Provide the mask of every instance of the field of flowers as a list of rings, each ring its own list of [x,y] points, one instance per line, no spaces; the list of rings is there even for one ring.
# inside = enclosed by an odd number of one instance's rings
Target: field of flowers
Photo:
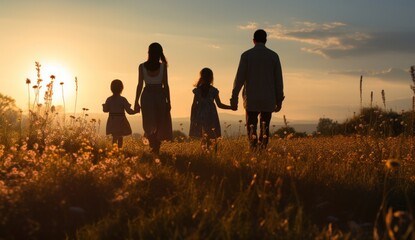
[[[83,108],[82,113],[67,115],[66,109],[56,109],[52,104],[54,75],[46,86],[45,103],[40,104],[39,91],[41,87],[40,64],[36,63],[38,78],[34,86],[27,78],[29,112],[24,114],[15,107],[13,99],[0,94],[0,239],[372,239],[415,239],[415,140],[413,130],[387,137],[383,121],[382,134],[376,134],[372,119],[347,124],[359,130],[348,134],[331,136],[317,135],[297,138],[294,134],[285,131],[270,138],[268,148],[257,152],[249,151],[246,136],[220,139],[208,149],[202,148],[200,140],[190,140],[183,135],[174,141],[163,143],[160,156],[151,154],[146,140],[136,136],[126,137],[122,150],[111,144],[111,139],[97,134],[101,121],[88,117],[88,108]],[[414,126],[413,109],[409,123]],[[36,94],[31,102],[31,87]],[[398,122],[394,117],[390,122]]]
[[[110,144],[111,140],[94,133],[93,121],[81,118],[76,120],[76,124],[64,127],[48,127],[46,136],[39,130],[38,136],[0,144],[0,239],[11,239],[213,239],[356,239],[379,238],[402,239],[414,236],[413,212],[415,199],[414,139],[409,137],[375,138],[371,136],[287,138],[271,138],[268,149],[261,152],[249,152],[245,137],[230,139],[221,139],[208,151],[201,148],[199,140],[163,143],[160,156],[152,155],[142,139],[126,138],[124,147],[120,149]]]

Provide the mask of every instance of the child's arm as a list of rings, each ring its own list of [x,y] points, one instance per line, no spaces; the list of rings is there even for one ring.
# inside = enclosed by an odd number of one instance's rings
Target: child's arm
[[[194,122],[195,121],[195,117],[197,114],[197,98],[195,94],[194,96],[191,108],[191,114],[190,118],[191,122]]]
[[[134,110],[138,113],[140,112],[141,108],[139,101],[144,84],[144,78],[142,70],[143,65],[139,65],[138,76],[138,84],[136,90],[136,96],[134,102]]]
[[[102,103],[103,111],[104,112],[109,112],[109,103],[108,105],[107,100],[103,105]]]
[[[127,108],[125,108],[125,110],[128,114],[132,115],[141,112],[139,110],[135,110],[131,109],[131,107]]]
[[[219,94],[217,94],[215,98],[215,101],[217,106],[222,109],[232,109],[231,106],[227,105],[222,103],[220,99]]]
[[[123,98],[123,102],[125,103],[123,103],[125,111],[129,114],[132,115],[140,112],[140,109],[133,109],[132,110],[131,105],[126,98]]]

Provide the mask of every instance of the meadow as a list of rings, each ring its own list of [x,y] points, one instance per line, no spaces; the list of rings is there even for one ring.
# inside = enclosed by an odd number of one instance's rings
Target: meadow
[[[146,140],[136,136],[126,137],[123,148],[111,145],[111,139],[98,134],[99,121],[88,116],[88,109],[84,108],[82,113],[70,115],[56,109],[51,105],[52,91],[45,95],[45,104],[41,105],[35,95],[34,104],[28,103],[30,110],[28,114],[12,110],[13,100],[1,94],[0,173],[0,239],[414,239],[415,167],[414,134],[400,134],[396,136],[372,134],[368,131],[345,135],[296,137],[292,134],[271,136],[267,150],[253,152],[249,150],[246,136],[242,135],[231,138],[221,138],[208,149],[202,148],[200,140],[191,140],[184,136],[162,144],[160,156],[151,154]],[[374,127],[360,123],[356,128]],[[6,112],[5,104],[10,107]]]
[[[199,140],[163,143],[160,156],[151,155],[145,141],[128,137],[122,150],[112,146],[109,139],[95,134],[90,124],[53,130],[42,143],[25,141],[0,146],[0,238],[5,239],[347,239],[402,239],[413,238],[414,225],[413,214],[415,186],[413,137],[378,138],[358,135],[350,136],[291,138],[271,138],[269,149],[259,152],[249,152],[245,137],[230,139],[221,139],[208,151],[201,148]]]

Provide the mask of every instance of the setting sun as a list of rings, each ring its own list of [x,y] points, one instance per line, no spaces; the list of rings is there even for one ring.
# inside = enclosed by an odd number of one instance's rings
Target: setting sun
[[[35,66],[31,71],[29,79],[33,89],[34,88],[40,87],[39,97],[42,101],[48,84],[52,83],[53,79],[53,88],[52,105],[59,106],[68,107],[68,103],[72,102],[73,96],[75,95],[76,89],[75,77],[67,68],[62,65],[58,63],[44,61],[46,62],[39,62],[40,66],[38,71]],[[38,81],[38,72],[41,80],[40,84]]]

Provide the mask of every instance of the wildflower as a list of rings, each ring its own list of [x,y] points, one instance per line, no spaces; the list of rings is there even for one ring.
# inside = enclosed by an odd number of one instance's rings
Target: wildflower
[[[386,164],[387,169],[392,169],[390,170],[396,169],[400,167],[401,163],[399,160],[395,159],[390,159],[385,161],[385,166]]]
[[[4,150],[5,146],[4,145],[0,145],[0,157],[2,157],[4,153]]]
[[[257,176],[257,174],[254,174],[250,184],[250,186],[253,186],[255,184]]]
[[[129,176],[131,172],[131,168],[130,167],[126,167],[124,170],[124,174],[128,176],[128,174]]]
[[[144,181],[145,179],[138,173],[136,174],[131,178],[134,180]]]
[[[147,172],[146,177],[147,179],[151,179],[153,176],[154,175],[150,172]]]
[[[147,146],[148,144],[149,146],[149,140],[147,138],[143,137],[142,140],[143,144]]]

